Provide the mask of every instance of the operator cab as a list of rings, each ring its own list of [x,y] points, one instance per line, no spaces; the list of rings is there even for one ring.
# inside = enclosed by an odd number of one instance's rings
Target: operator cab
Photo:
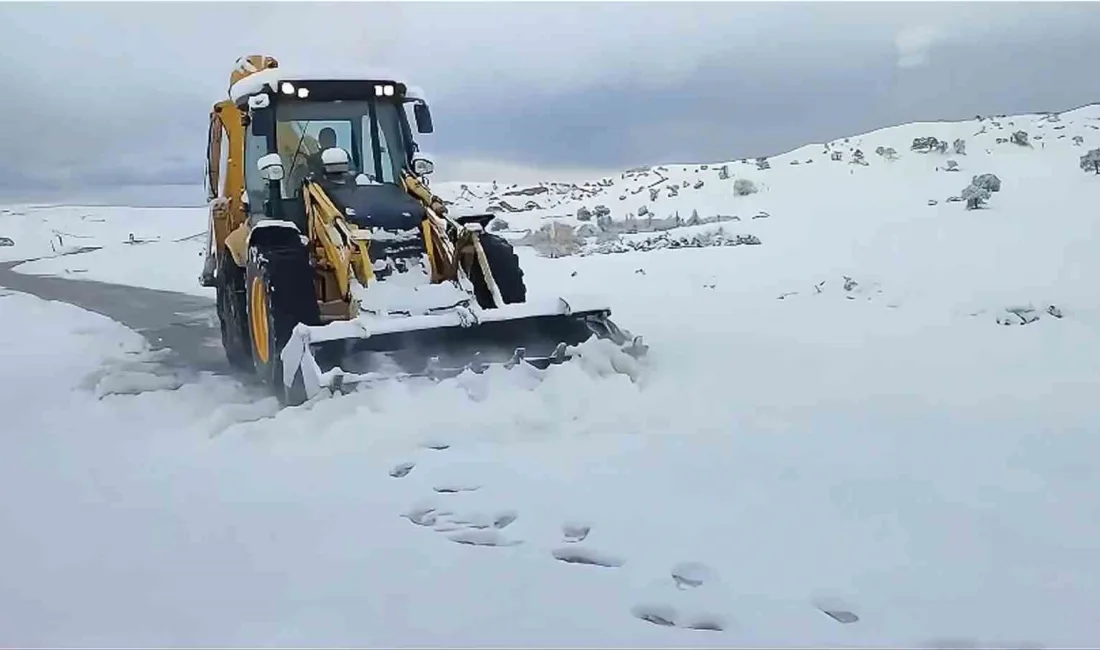
[[[416,227],[424,217],[423,205],[406,193],[402,181],[403,171],[423,177],[432,172],[432,162],[418,152],[404,104],[412,103],[418,133],[432,133],[431,117],[426,103],[403,84],[388,80],[300,79],[268,76],[266,82],[235,99],[248,113],[245,143],[245,185],[251,219],[276,218],[295,222],[304,232],[306,220],[302,191],[307,178],[321,185],[330,199],[352,223],[364,227],[405,230]],[[257,163],[268,155],[268,169],[274,166],[271,154],[277,154],[282,170],[280,178],[265,177]],[[261,71],[254,76],[279,73],[278,68]]]

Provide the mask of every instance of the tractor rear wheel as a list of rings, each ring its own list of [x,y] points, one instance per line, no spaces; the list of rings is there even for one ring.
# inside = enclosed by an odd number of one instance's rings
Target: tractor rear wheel
[[[479,238],[494,280],[505,304],[523,303],[526,299],[526,290],[523,273],[518,257],[510,243],[501,237],[488,233],[481,233]],[[495,306],[492,294],[479,263],[474,259],[469,276],[474,288],[477,301],[482,308],[491,308]]]
[[[234,370],[252,370],[253,364],[251,342],[248,320],[245,270],[238,266],[228,251],[224,249],[218,252],[218,263],[215,282],[216,292],[216,309],[220,324],[222,345],[229,363]]]
[[[249,322],[255,371],[262,381],[269,386],[284,405],[298,405],[305,401],[306,396],[300,377],[289,386],[284,384],[281,352],[297,324],[320,325],[320,312],[314,290],[312,269],[307,249],[300,245],[277,244],[250,247],[246,274]]]

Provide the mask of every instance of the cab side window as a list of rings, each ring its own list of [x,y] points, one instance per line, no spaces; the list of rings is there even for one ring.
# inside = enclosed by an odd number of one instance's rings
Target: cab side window
[[[268,186],[261,176],[256,163],[262,157],[268,153],[266,138],[253,135],[249,130],[245,136],[245,158],[246,162],[244,171],[246,193],[248,197],[248,214],[260,215],[264,214],[264,203],[268,195]]]

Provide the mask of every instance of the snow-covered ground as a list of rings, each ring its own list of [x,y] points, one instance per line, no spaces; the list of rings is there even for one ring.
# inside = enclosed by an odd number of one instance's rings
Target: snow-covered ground
[[[517,239],[555,215],[575,226],[577,209],[606,205],[617,222],[644,205],[658,217],[736,215],[740,220],[673,230],[671,236],[718,227],[761,240],[754,245],[547,258],[521,248],[532,294],[578,289],[608,294],[617,322],[646,337],[652,353],[642,382],[599,375],[581,363],[535,375],[495,373],[432,384],[397,383],[285,411],[225,377],[186,383],[149,377],[139,337],[104,318],[18,294],[0,297],[2,403],[9,434],[0,441],[0,549],[8,560],[0,590],[4,645],[217,645],[925,646],[1046,647],[1087,645],[1099,636],[1100,560],[1093,541],[1100,532],[1099,414],[1091,402],[1100,384],[1095,211],[1100,178],[1080,170],[1077,159],[1100,140],[1100,110],[1092,106],[1059,117],[1023,116],[963,123],[907,125],[829,144],[841,161],[817,144],[756,164],[691,165],[637,172],[587,198],[568,188],[518,198],[544,202],[528,211],[501,214]],[[6,260],[49,255],[52,230],[86,236],[100,251],[23,263],[19,272],[78,276],[210,295],[197,285],[202,240],[174,241],[203,230],[203,210],[48,209],[31,221],[0,213],[0,237],[24,227]],[[995,173],[1004,184],[982,210],[946,202],[980,173]],[[456,185],[439,187],[462,211],[484,209],[517,188],[472,184],[473,199]],[[913,138],[967,139],[966,155],[911,152]],[[739,177],[755,181],[758,193],[736,197],[731,188]],[[1031,147],[994,140],[1028,130]],[[1031,305],[1027,326],[1006,309]],[[879,146],[897,149],[894,162],[874,153]],[[157,242],[125,245],[129,234]],[[869,165],[849,163],[858,147]],[[659,199],[648,199],[660,171]],[[962,172],[941,171],[953,159]]]

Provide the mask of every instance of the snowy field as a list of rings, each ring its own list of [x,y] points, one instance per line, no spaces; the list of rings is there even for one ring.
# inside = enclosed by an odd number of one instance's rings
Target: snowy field
[[[1096,298],[1099,176],[1080,170],[1078,158],[1100,144],[1100,108],[1090,107],[1052,118],[1040,115],[897,127],[775,156],[763,171],[752,161],[654,168],[575,187],[474,184],[438,187],[461,211],[497,208],[517,241],[553,219],[578,227],[577,210],[607,206],[612,220],[680,217],[740,217],[669,231],[674,238],[713,230],[756,237],[760,244],[547,258],[521,247],[531,293],[596,290],[609,296],[617,322],[646,337],[652,352],[642,381],[603,376],[581,362],[538,374],[492,373],[432,384],[396,384],[280,411],[272,400],[221,376],[182,383],[149,361],[141,337],[100,316],[19,294],[0,296],[2,404],[8,435],[0,439],[0,556],[8,559],[0,586],[0,645],[733,646],[1058,647],[1090,645],[1100,634],[1094,605],[1100,598],[1099,414],[1092,401],[1100,385],[1100,298]],[[7,207],[0,215],[3,260],[31,259],[18,272],[96,279],[213,296],[197,285],[205,210]],[[947,201],[983,172],[1003,182],[980,211]],[[910,151],[913,138],[966,139],[966,154]],[[103,246],[99,251],[57,257],[69,245]],[[737,179],[753,180],[757,192],[735,196]],[[1029,145],[996,141],[1027,130]],[[592,252],[598,235],[574,252]],[[896,161],[874,152],[894,147]],[[857,148],[868,164],[851,163]]]

